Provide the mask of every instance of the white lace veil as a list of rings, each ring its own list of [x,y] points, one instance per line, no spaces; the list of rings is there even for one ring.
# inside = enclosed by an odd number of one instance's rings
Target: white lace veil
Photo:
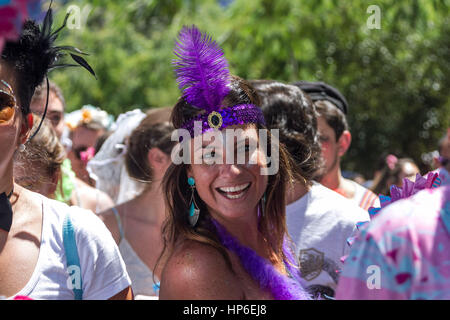
[[[115,131],[109,136],[93,159],[88,162],[87,169],[90,175],[96,182],[96,188],[108,194],[117,205],[132,199],[138,195],[143,191],[145,184],[139,182],[129,177],[128,173],[125,166],[125,157],[127,150],[127,141],[132,132],[146,116],[139,108],[120,115],[115,124]]]

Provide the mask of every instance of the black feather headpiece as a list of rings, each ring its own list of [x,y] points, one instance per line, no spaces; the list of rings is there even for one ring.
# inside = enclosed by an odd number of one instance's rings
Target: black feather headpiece
[[[73,46],[55,46],[54,44],[60,33],[65,27],[70,14],[66,14],[63,24],[55,30],[52,30],[53,24],[53,12],[50,3],[50,6],[40,27],[34,21],[30,20],[25,21],[20,38],[16,41],[10,41],[6,43],[1,55],[2,59],[11,65],[17,74],[18,80],[18,95],[21,105],[22,113],[26,115],[30,112],[30,105],[32,97],[36,88],[46,79],[47,83],[47,101],[42,119],[44,120],[47,109],[49,90],[47,74],[51,70],[64,67],[83,67],[95,77],[95,72],[81,55],[88,55]],[[66,63],[62,60],[69,55],[75,63]],[[39,127],[29,140],[33,138],[40,129],[40,124]]]

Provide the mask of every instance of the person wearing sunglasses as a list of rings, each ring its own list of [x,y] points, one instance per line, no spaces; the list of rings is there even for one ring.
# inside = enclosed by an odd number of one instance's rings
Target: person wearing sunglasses
[[[86,105],[80,109],[72,112],[66,116],[66,123],[70,130],[69,137],[71,141],[71,146],[68,150],[68,158],[70,159],[73,170],[78,178],[91,186],[95,187],[95,181],[87,170],[87,164],[89,160],[93,158],[96,152],[95,148],[99,139],[110,131],[113,124],[113,117],[105,111],[91,105]]]
[[[1,142],[0,167],[0,295],[9,298],[24,296],[34,299],[129,299],[133,297],[129,277],[119,251],[110,233],[99,218],[92,212],[75,207],[71,207],[28,190],[15,183],[14,174],[14,154],[25,151],[28,142],[35,137],[41,126],[32,132],[33,119],[30,109],[30,102],[36,88],[47,76],[48,71],[61,65],[60,59],[65,58],[68,49],[74,60],[95,75],[92,69],[82,57],[76,56],[71,52],[81,52],[77,49],[64,46],[55,47],[53,43],[64,26],[55,31],[52,30],[52,9],[50,8],[45,16],[42,26],[38,26],[34,21],[27,20],[24,24],[20,38],[16,41],[7,41],[1,53],[0,62],[0,138]]]

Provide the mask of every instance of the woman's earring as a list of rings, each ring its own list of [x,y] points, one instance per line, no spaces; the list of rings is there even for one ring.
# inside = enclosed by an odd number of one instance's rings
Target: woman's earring
[[[265,192],[261,200],[261,216],[263,217],[265,215],[266,199],[266,192]]]
[[[198,220],[200,212],[200,210],[197,205],[195,201],[195,194],[194,196],[195,188],[195,182],[194,178],[190,177],[188,179],[188,183],[191,188],[191,198],[190,205],[189,214],[188,218],[191,225],[193,227],[195,226]]]
[[[19,153],[20,152],[24,152],[26,148],[24,144],[20,144],[18,148]]]

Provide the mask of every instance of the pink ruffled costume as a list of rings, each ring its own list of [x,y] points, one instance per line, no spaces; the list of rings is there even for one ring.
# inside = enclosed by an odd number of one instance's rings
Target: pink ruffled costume
[[[450,299],[450,186],[421,190],[410,198],[400,200],[381,210],[369,224],[361,229],[361,233],[355,240],[352,246],[352,251],[345,261],[345,266],[338,286],[336,299]]]

